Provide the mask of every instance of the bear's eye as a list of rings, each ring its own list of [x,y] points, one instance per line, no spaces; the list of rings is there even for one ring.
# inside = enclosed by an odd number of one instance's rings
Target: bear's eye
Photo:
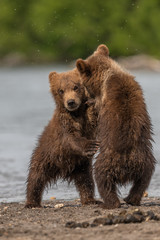
[[[78,86],[75,85],[73,89],[74,91],[78,90]]]
[[[64,92],[61,88],[59,91],[60,96],[61,94],[62,96]]]

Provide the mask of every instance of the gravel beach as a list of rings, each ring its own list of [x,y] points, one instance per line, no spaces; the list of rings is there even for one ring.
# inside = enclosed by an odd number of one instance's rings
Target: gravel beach
[[[82,206],[79,200],[69,201],[64,201],[52,200],[43,202],[43,207],[38,209],[24,209],[24,202],[16,203],[0,203],[0,239],[7,240],[11,239],[20,240],[52,240],[57,239],[70,240],[74,239],[78,240],[89,239],[94,239],[98,240],[103,239],[128,239],[132,240],[143,239],[160,239],[160,198],[143,198],[141,206],[135,207],[127,205],[121,199],[121,208],[112,210],[105,210],[96,205]]]

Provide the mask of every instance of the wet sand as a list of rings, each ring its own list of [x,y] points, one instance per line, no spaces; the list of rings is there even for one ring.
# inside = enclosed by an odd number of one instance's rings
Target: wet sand
[[[18,203],[0,203],[0,239],[30,240],[52,240],[57,239],[70,240],[74,239],[78,240],[89,239],[94,239],[98,240],[103,239],[128,239],[132,240],[145,239],[160,239],[160,198],[144,198],[140,207],[133,207],[125,204],[122,199],[122,204],[121,208],[112,210],[105,210],[96,205],[82,206],[79,200],[69,201],[64,201],[52,200],[43,202],[43,207],[39,209],[24,209],[24,202]],[[146,216],[141,223],[129,221],[127,221],[132,223],[118,223],[114,221],[111,223],[104,223],[104,219],[108,218],[108,215],[114,217],[125,215],[129,216],[129,214],[136,211],[142,213]],[[155,217],[147,217],[149,212]],[[112,225],[105,225],[110,224]]]

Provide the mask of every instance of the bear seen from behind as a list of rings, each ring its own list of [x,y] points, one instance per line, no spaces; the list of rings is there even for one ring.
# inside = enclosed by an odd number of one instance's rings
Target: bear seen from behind
[[[139,205],[144,192],[148,186],[155,167],[155,159],[152,152],[152,127],[150,119],[144,99],[142,89],[133,76],[123,69],[113,60],[109,56],[109,49],[104,45],[100,45],[94,53],[89,57],[86,60],[78,59],[76,63],[78,69],[81,75],[84,84],[90,94],[95,100],[98,111],[98,140],[100,143],[100,152],[95,163],[95,177],[99,192],[104,202],[103,207],[110,209],[120,207],[120,202],[117,193],[117,185],[124,185],[130,182],[134,183],[128,196],[124,199],[128,204],[135,205]]]

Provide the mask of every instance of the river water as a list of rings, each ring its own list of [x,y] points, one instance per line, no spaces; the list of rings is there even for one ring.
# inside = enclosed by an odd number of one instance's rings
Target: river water
[[[25,200],[25,183],[27,175],[29,162],[32,151],[36,144],[38,137],[41,133],[44,127],[48,122],[52,115],[55,107],[53,100],[49,91],[48,75],[50,71],[56,71],[61,72],[70,69],[66,66],[42,66],[40,67],[10,68],[12,69],[2,68],[0,70],[0,202],[23,201]],[[154,136],[155,143],[153,144],[154,150],[154,154],[157,160],[156,170],[154,174],[148,191],[150,196],[160,196],[160,112],[159,108],[160,100],[160,73],[145,71],[134,71],[133,73],[136,77],[137,81],[141,84],[152,121],[155,135]],[[68,186],[68,184],[61,181],[58,181],[57,185],[53,185],[50,189],[45,191],[43,199],[49,199],[52,195],[58,199],[71,199],[78,198],[78,193],[73,185]],[[119,189],[123,196],[128,192],[128,188]],[[96,189],[96,196],[99,196]]]

